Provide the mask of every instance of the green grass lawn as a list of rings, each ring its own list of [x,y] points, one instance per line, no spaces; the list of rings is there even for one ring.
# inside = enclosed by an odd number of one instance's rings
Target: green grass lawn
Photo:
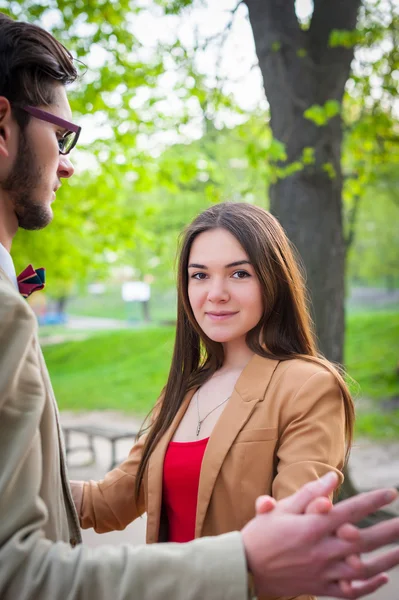
[[[90,339],[78,342],[67,342],[62,344],[44,347],[44,352],[51,376],[60,409],[67,410],[86,410],[109,409],[126,411],[144,415],[152,407],[165,383],[169,367],[173,345],[174,328],[170,327],[136,330],[125,330],[98,334]]]
[[[399,312],[374,312],[372,313],[359,313],[349,316],[347,320],[347,327],[345,351],[345,359],[348,372],[360,385],[360,395],[378,399],[389,397],[399,393],[399,380],[396,370],[399,360]]]
[[[86,340],[45,347],[44,351],[60,408],[73,410],[115,409],[145,415],[153,405],[166,381],[173,347],[174,327],[163,327],[102,333]],[[395,371],[399,355],[399,312],[390,312],[352,314],[348,319],[346,350],[346,361],[348,373],[357,381],[356,393],[360,398],[365,397],[371,399],[366,413],[360,406],[358,413],[358,433],[383,437],[399,436],[399,411],[384,414],[379,409],[377,400],[399,395],[399,379]]]
[[[72,297],[68,302],[67,309],[67,313],[71,315],[111,318],[124,320],[143,321],[143,313],[141,304],[139,302],[127,303],[122,300],[120,285],[112,284],[114,285],[107,285],[105,293],[100,295],[88,295]],[[151,287],[151,298],[149,302],[150,317],[154,322],[159,324],[163,321],[170,321],[175,319],[176,315],[176,291],[172,288],[163,289]]]
[[[380,401],[399,396],[399,376],[396,372],[399,360],[399,312],[374,312],[372,313],[359,313],[351,315],[348,319],[347,339],[345,351],[347,369],[350,375],[356,380],[358,389],[354,389],[355,400],[358,395],[357,410],[357,434],[384,439],[399,437],[399,410],[388,412],[381,411]],[[369,402],[363,402],[361,397],[368,398]]]

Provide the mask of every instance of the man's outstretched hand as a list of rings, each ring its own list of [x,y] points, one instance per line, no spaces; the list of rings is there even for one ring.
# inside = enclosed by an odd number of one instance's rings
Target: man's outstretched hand
[[[359,558],[359,554],[369,552],[399,539],[399,517],[359,531],[353,524],[394,500],[398,493],[394,490],[379,490],[356,496],[333,506],[327,497],[333,492],[339,481],[335,473],[329,473],[323,477],[306,485],[294,495],[277,502],[268,496],[257,499],[257,516],[243,528],[242,533],[249,568],[253,575],[256,590],[259,595],[284,596],[306,594],[354,599],[373,592],[387,582],[388,578],[384,572],[399,564],[399,548],[390,551],[366,563]]]

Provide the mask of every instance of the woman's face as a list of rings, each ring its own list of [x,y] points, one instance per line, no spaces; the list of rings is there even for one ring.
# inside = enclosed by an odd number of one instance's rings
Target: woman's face
[[[191,248],[188,264],[188,293],[190,304],[196,320],[200,327],[211,340],[223,343],[245,339],[246,333],[256,326],[263,313],[261,287],[258,279],[246,253],[234,236],[225,229],[217,228],[199,234],[195,239]]]

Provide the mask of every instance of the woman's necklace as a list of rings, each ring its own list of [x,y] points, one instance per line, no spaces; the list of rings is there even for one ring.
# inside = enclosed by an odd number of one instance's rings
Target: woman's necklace
[[[200,436],[199,435],[202,424],[209,415],[229,400],[230,396],[228,397],[216,406],[211,410],[201,419],[200,420],[199,405],[198,401],[199,395],[199,388],[198,391],[196,395],[196,404],[197,408],[198,422],[196,432],[196,437]]]

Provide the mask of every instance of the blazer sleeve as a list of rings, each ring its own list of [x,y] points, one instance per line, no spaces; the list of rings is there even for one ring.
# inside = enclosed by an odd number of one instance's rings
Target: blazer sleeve
[[[73,496],[77,499],[76,506],[78,513],[80,524],[83,529],[92,528],[98,533],[104,533],[115,530],[122,530],[146,511],[146,503],[143,483],[141,487],[138,499],[135,498],[135,485],[136,477],[147,435],[142,435],[132,448],[127,459],[117,467],[107,473],[103,480],[83,482],[71,482]],[[151,418],[151,424],[159,411],[163,398],[163,393],[156,402]],[[84,488],[79,489],[80,485]]]
[[[165,544],[140,547],[122,546],[117,547],[107,546],[91,549],[80,545],[72,549],[69,544],[46,539],[44,530],[48,517],[48,508],[40,496],[42,457],[40,426],[45,398],[45,388],[40,368],[36,338],[36,319],[24,301],[0,282],[0,566],[0,600],[163,600],[167,598],[185,600],[189,589],[191,600],[222,600],[226,598],[245,600],[247,587],[246,562],[241,536],[236,532],[213,538],[205,538],[186,544]]]
[[[314,373],[301,384],[295,393],[290,393],[288,398],[282,400],[279,429],[280,433],[277,451],[277,472],[272,485],[273,496],[278,500],[297,491],[302,485],[321,476],[331,470],[336,471],[342,483],[343,479],[342,470],[344,464],[346,447],[345,436],[345,414],[342,393],[332,373],[323,369]],[[296,384],[292,380],[289,387]]]
[[[103,533],[115,530],[121,530],[146,511],[143,484],[141,487],[138,502],[135,498],[135,484],[138,467],[140,462],[145,441],[145,436],[142,436],[132,448],[127,459],[120,465],[111,471],[100,481],[88,481],[83,484],[83,492],[79,515],[80,524],[83,529],[92,527],[98,533]]]

